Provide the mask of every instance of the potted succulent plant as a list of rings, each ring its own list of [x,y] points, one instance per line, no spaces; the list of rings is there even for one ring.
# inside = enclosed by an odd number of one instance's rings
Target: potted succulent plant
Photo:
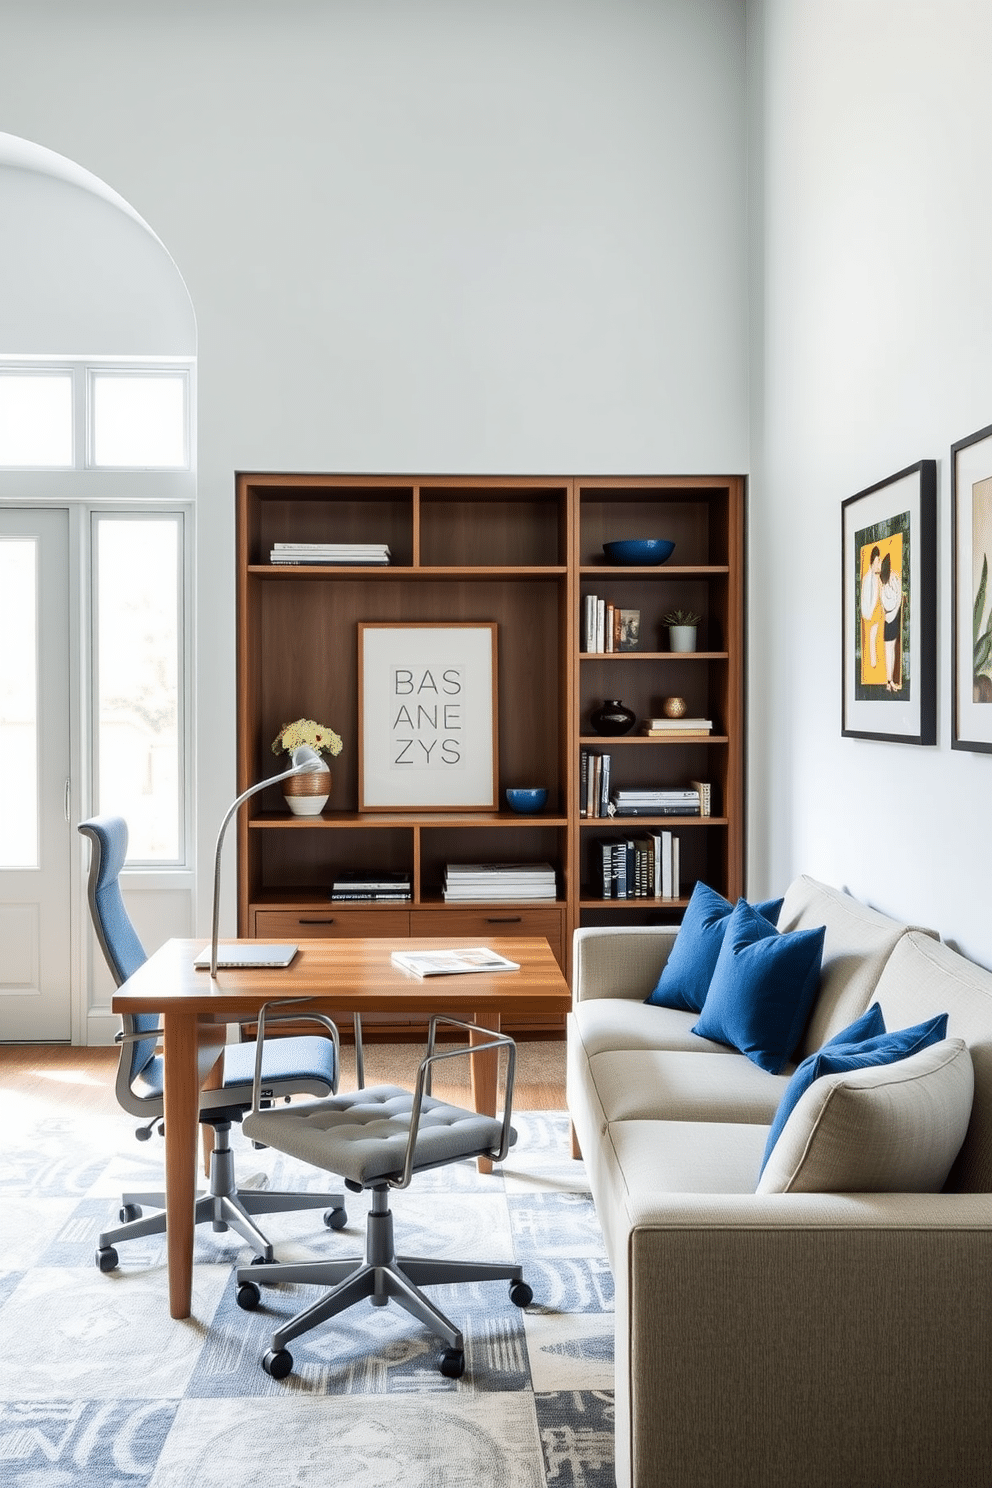
[[[288,753],[303,745],[307,745],[323,757],[339,755],[343,747],[341,737],[331,729],[311,719],[301,718],[283,726],[271,746],[273,754]],[[329,769],[291,777],[282,783],[285,802],[292,814],[304,816],[317,816],[327,802],[331,787],[331,777]]]
[[[696,650],[696,629],[701,617],[693,611],[678,608],[668,612],[663,618],[663,623],[668,627],[670,650],[678,652],[690,652]]]

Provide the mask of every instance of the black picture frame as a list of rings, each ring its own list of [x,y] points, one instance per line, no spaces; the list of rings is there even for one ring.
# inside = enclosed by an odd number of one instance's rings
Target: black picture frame
[[[936,744],[936,460],[922,460],[846,498],[841,506],[842,578],[842,736],[915,745]]]
[[[952,677],[952,749],[992,753],[992,620],[992,584],[988,572],[992,547],[992,425],[987,426],[951,445],[952,601],[951,663]]]

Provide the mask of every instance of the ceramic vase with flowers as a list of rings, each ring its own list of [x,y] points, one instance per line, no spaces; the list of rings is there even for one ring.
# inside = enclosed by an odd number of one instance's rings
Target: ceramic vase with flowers
[[[283,726],[271,746],[273,754],[290,753],[302,745],[308,746],[324,758],[339,755],[343,747],[341,737],[330,728],[311,719],[301,718]],[[286,804],[291,813],[298,816],[315,816],[320,814],[329,797],[331,786],[331,775],[328,767],[318,771],[294,776],[282,782],[282,790]]]

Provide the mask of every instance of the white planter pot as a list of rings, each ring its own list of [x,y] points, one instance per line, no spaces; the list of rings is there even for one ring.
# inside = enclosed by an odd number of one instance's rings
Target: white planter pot
[[[669,626],[669,638],[671,652],[695,652],[697,627],[693,625]]]

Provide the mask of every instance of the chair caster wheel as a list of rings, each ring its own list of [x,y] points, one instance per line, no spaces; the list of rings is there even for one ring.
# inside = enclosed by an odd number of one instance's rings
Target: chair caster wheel
[[[273,1257],[267,1257],[263,1255],[254,1255],[249,1263],[254,1266],[255,1265],[272,1264]]]
[[[119,1211],[119,1220],[124,1224],[140,1219],[143,1211],[139,1205],[131,1204],[124,1204]]]
[[[260,1288],[253,1282],[243,1282],[238,1285],[236,1297],[237,1304],[242,1310],[251,1311],[258,1308],[261,1298]]]
[[[521,1308],[525,1308],[530,1305],[533,1299],[533,1290],[524,1280],[515,1280],[510,1283],[509,1292],[510,1301],[515,1305]]]
[[[118,1252],[112,1247],[104,1247],[96,1251],[95,1256],[96,1264],[101,1272],[108,1273],[116,1269],[119,1262]]]
[[[283,1379],[290,1373],[293,1363],[292,1355],[285,1349],[275,1351],[269,1350],[264,1355],[261,1362],[264,1370],[269,1376],[275,1379]]]
[[[341,1207],[336,1208],[326,1211],[323,1216],[324,1225],[335,1231],[341,1230],[346,1227],[348,1217],[345,1208]]]
[[[464,1374],[465,1362],[464,1352],[462,1349],[448,1348],[442,1355],[440,1361],[440,1370],[443,1375],[450,1378],[459,1378]]]

